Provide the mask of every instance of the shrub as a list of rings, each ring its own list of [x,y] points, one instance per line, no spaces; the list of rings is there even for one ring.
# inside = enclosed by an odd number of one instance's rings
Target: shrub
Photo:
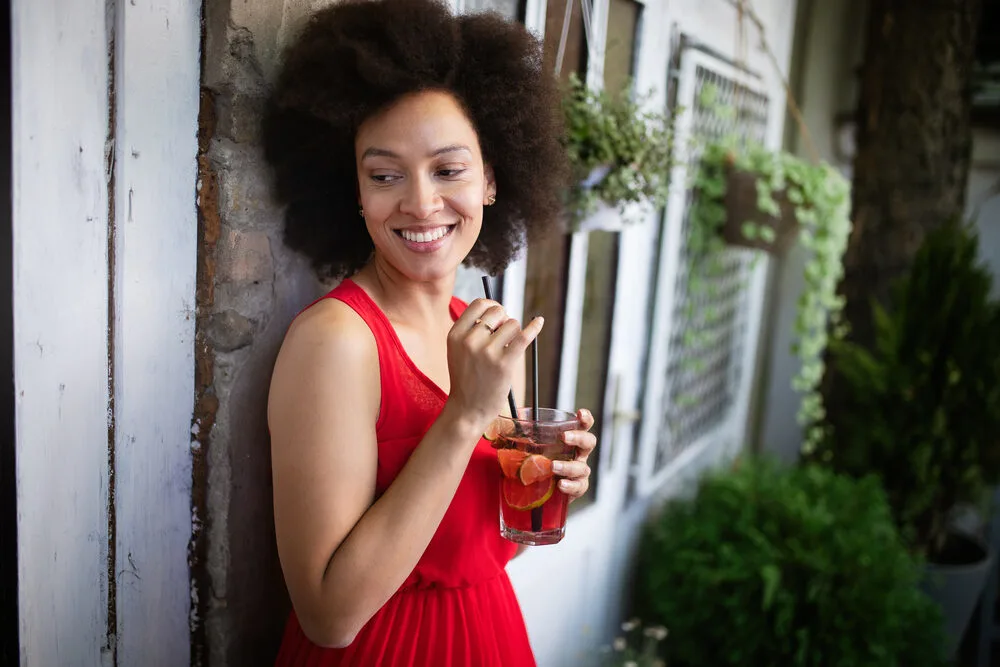
[[[957,221],[943,226],[927,235],[907,276],[895,285],[887,310],[874,305],[874,341],[870,347],[847,341],[831,341],[834,398],[823,441],[812,457],[840,472],[857,477],[875,473],[882,479],[898,527],[913,550],[935,562],[941,562],[947,542],[950,512],[960,503],[979,504],[990,487],[1000,481],[1000,301],[991,297],[992,275],[978,262],[977,237]]]
[[[856,480],[817,466],[787,469],[770,462],[748,460],[726,471],[707,474],[693,499],[672,502],[648,526],[641,543],[637,580],[637,612],[644,620],[669,627],[669,665],[676,666],[887,667],[922,667],[941,664],[941,626],[938,609],[917,587],[922,570],[900,540],[877,479]]]

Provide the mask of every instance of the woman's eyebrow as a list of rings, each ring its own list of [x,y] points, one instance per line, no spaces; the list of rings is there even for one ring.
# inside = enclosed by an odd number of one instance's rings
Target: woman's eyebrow
[[[362,161],[370,157],[383,157],[395,159],[399,159],[400,156],[390,150],[374,147],[368,147],[361,156]],[[443,154],[462,151],[472,153],[471,149],[467,146],[460,144],[454,144],[435,149],[427,157],[435,157]]]
[[[464,151],[470,153],[472,152],[470,148],[464,145],[459,144],[455,144],[440,148],[432,152],[428,157],[435,157],[446,153]]]

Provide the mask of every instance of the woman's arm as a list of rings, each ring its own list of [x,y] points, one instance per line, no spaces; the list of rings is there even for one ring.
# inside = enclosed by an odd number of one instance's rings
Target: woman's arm
[[[482,327],[469,338],[449,342],[450,367],[458,367],[461,377],[452,377],[452,389],[463,387],[447,404],[390,487],[375,501],[376,444],[374,428],[381,403],[377,349],[373,335],[363,321],[346,305],[330,299],[304,313],[289,331],[273,373],[268,414],[272,440],[275,521],[279,554],[291,598],[304,631],[315,644],[344,647],[394,593],[416,565],[449,506],[491,409],[481,406],[499,404],[489,386],[514,372],[502,339],[491,339]],[[503,328],[515,351],[526,337],[536,335],[540,325],[524,331]],[[471,315],[460,330],[472,332]],[[488,304],[477,304],[481,315]]]

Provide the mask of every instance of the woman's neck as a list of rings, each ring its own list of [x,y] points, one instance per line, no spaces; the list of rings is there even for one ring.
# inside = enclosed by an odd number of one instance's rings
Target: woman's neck
[[[415,281],[406,277],[394,268],[379,260],[377,256],[354,276],[353,280],[366,289],[391,320],[411,326],[422,328],[441,322],[443,314],[450,319],[450,305],[456,278],[457,270],[449,276],[431,281]]]

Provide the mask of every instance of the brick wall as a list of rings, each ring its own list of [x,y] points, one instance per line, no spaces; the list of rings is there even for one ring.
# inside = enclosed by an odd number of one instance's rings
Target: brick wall
[[[260,112],[283,45],[310,12],[324,3],[305,0],[204,0],[203,75],[199,167],[199,257],[196,412],[191,434],[197,442],[192,495],[195,530],[190,553],[193,580],[192,665],[252,667],[271,664],[289,607],[274,546],[269,443],[266,430],[266,397],[272,365],[284,333],[295,312],[325,289],[315,279],[304,261],[282,246],[281,213],[269,197],[269,176],[258,141]]]

